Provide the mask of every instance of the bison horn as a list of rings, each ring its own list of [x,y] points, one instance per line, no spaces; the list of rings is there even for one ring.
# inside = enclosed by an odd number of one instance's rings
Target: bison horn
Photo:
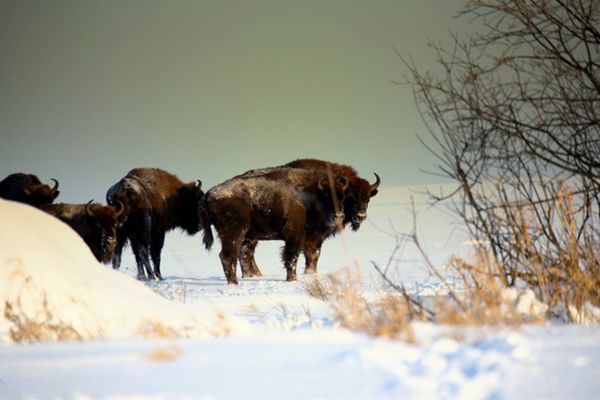
[[[344,191],[348,188],[349,184],[349,180],[344,176],[338,176],[337,179],[338,182],[342,184],[342,191]]]
[[[381,180],[378,174],[376,173],[373,174],[376,176],[376,182],[370,186],[371,191],[376,190],[379,186],[381,182]]]
[[[93,199],[86,203],[85,208],[86,215],[90,218],[93,218],[94,216],[94,214],[91,207],[93,201],[94,201]]]
[[[202,181],[198,179],[197,181],[196,179],[196,185],[195,185],[197,189],[200,189],[202,186]]]
[[[54,187],[51,189],[53,193],[57,192],[57,191],[59,187],[59,183],[56,179],[52,178],[50,180],[54,182]]]
[[[115,208],[116,216],[117,219],[122,215],[125,209],[125,205],[120,201],[119,200],[115,200],[115,204],[116,202],[118,206],[118,208]]]

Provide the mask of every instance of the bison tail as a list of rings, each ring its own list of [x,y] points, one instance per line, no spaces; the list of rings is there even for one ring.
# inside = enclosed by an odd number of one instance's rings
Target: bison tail
[[[198,210],[201,221],[203,232],[203,242],[207,250],[210,250],[213,244],[214,239],[211,227],[211,223],[209,215],[207,208],[205,199],[202,199],[198,205]]]

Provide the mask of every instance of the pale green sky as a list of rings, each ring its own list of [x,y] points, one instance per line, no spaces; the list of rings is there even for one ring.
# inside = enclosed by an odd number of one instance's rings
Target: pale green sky
[[[61,180],[61,201],[84,202],[93,197],[102,202],[107,188],[135,166],[155,166],[170,170],[184,180],[202,179],[207,188],[248,169],[279,164],[301,157],[316,157],[353,165],[368,180],[376,170],[386,185],[425,183],[437,180],[418,170],[434,170],[435,159],[417,141],[416,134],[426,134],[409,87],[393,85],[389,81],[402,79],[404,71],[392,48],[414,59],[427,70],[433,66],[433,54],[427,46],[428,40],[446,40],[449,30],[467,30],[468,20],[453,20],[463,0],[361,1],[322,0],[308,1],[54,1],[0,0],[0,178],[17,171],[35,173],[46,182],[51,176]]]

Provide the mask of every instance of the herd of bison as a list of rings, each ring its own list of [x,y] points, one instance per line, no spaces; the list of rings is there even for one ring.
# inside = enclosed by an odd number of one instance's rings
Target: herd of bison
[[[107,190],[107,206],[96,203],[78,204],[53,203],[59,194],[59,183],[54,178],[52,187],[43,183],[33,174],[13,173],[0,182],[0,197],[29,204],[51,214],[66,223],[79,234],[100,262],[111,263],[116,270],[120,267],[122,251],[128,240],[136,259],[138,280],[162,279],[160,268],[161,254],[166,232],[178,227],[191,235],[203,230],[203,243],[209,251],[214,241],[211,226],[215,228],[221,243],[220,258],[228,284],[237,284],[236,265],[239,260],[243,278],[262,275],[253,256],[259,240],[283,240],[282,258],[288,282],[296,279],[296,263],[301,252],[306,260],[305,273],[315,273],[322,243],[349,224],[356,231],[365,219],[369,199],[377,194],[381,178],[376,174],[374,184],[360,177],[351,166],[313,159],[300,159],[281,166],[251,170],[230,179],[204,192],[199,181],[185,183],[172,174],[157,168],[135,168]]]

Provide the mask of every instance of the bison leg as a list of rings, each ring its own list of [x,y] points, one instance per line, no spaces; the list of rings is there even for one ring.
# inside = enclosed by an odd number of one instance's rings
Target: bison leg
[[[240,266],[242,271],[242,277],[249,277],[262,276],[263,275],[259,269],[257,265],[254,257],[255,249],[258,243],[258,240],[245,239],[242,244],[239,259]]]
[[[165,237],[165,232],[161,230],[161,231],[154,234],[150,249],[154,270],[155,279],[159,280],[163,280],[160,269],[161,258],[161,254],[164,243]]]
[[[297,261],[300,253],[300,244],[295,240],[288,240],[285,244],[282,254],[285,270],[286,268],[286,281],[294,281],[297,279],[296,270]]]
[[[221,251],[219,255],[228,284],[238,284],[238,280],[236,274],[236,265],[240,252],[245,232],[231,232],[231,231],[224,234],[219,233],[222,245]]]
[[[120,267],[121,261],[122,251],[127,241],[127,236],[125,232],[118,230],[116,236],[116,242],[113,254],[112,263],[112,268],[118,270]]]
[[[154,273],[150,264],[149,254],[149,250],[147,246],[142,243],[136,238],[130,238],[131,244],[136,260],[137,268],[137,279],[141,280],[154,279]],[[144,268],[148,276],[144,273]]]
[[[306,243],[303,250],[304,255],[305,259],[305,269],[304,274],[313,274],[317,272],[317,265],[320,254],[322,242],[320,243]]]

